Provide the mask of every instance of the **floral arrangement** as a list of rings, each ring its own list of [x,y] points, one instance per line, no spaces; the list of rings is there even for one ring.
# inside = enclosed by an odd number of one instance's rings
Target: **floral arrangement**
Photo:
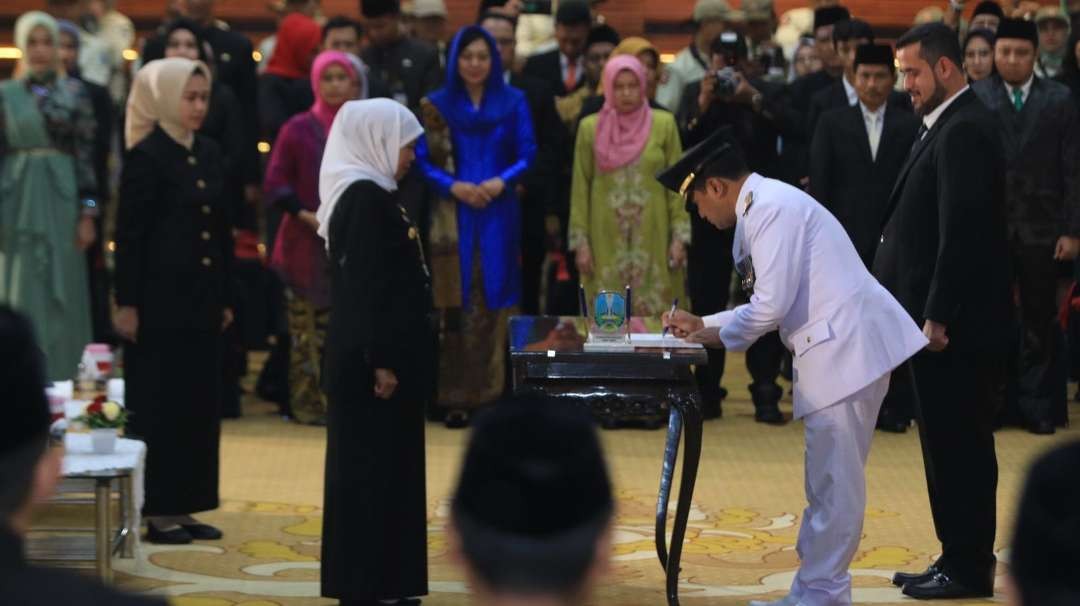
[[[125,408],[116,402],[107,400],[105,396],[97,396],[85,409],[83,414],[73,420],[82,423],[91,429],[118,429],[124,427],[128,419],[128,413]]]

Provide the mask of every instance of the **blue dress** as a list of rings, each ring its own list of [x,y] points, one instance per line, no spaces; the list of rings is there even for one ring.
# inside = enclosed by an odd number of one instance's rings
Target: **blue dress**
[[[441,197],[451,198],[450,188],[456,180],[477,184],[498,176],[506,183],[505,191],[482,210],[457,201],[458,248],[461,273],[462,307],[469,307],[468,296],[472,287],[474,252],[479,252],[486,309],[495,310],[516,306],[521,300],[521,211],[515,191],[517,181],[533,161],[537,148],[526,98],[522,92],[505,83],[501,64],[494,40],[481,29],[470,27],[462,29],[454,40],[447,63],[447,84],[428,97],[448,123],[453,152],[454,175],[449,173],[433,161],[426,137],[421,137],[417,146],[417,161],[425,177]],[[469,41],[479,36],[487,41],[492,57],[492,66],[479,109],[474,106],[468,96],[456,68],[463,40]]]

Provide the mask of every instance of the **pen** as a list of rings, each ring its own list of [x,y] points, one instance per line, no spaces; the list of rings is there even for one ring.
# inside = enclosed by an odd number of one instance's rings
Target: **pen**
[[[671,309],[669,313],[669,318],[668,325],[664,326],[661,336],[662,339],[666,337],[667,334],[670,327],[672,317],[677,310],[678,298],[676,297],[673,302]]]

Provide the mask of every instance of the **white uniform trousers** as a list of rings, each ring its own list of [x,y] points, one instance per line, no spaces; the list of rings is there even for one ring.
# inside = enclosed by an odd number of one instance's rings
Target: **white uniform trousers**
[[[805,433],[805,488],[808,505],[804,511],[796,547],[800,560],[800,567],[791,588],[791,595],[798,598],[800,606],[847,606],[851,604],[851,577],[847,569],[860,543],[866,504],[865,468],[880,406],[888,389],[890,374],[886,374],[846,399],[804,417]]]

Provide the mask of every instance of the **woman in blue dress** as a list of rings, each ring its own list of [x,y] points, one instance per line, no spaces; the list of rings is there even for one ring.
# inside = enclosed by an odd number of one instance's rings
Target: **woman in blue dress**
[[[535,157],[536,145],[525,95],[507,84],[495,42],[481,27],[468,26],[455,36],[447,63],[447,83],[421,102],[421,114],[426,133],[417,146],[417,162],[437,195],[431,211],[430,236],[435,304],[440,319],[439,406],[447,411],[446,421],[449,426],[467,425],[469,411],[498,399],[504,388],[507,341],[507,321],[521,300],[521,211],[516,190],[520,178]]]

